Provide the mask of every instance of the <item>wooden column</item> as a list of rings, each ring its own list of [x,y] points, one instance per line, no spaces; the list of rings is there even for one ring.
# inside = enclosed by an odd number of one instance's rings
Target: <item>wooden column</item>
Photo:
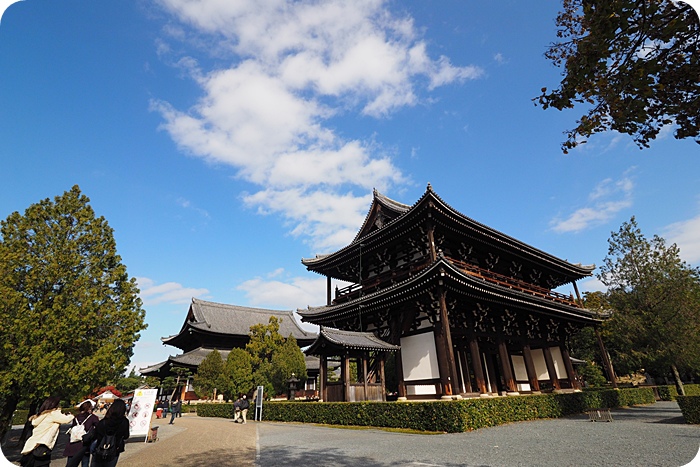
[[[385,360],[387,354],[383,353],[378,356],[379,360],[379,374],[382,390],[382,400],[386,402],[386,393],[385,370]]]
[[[332,304],[331,287],[331,277],[329,276],[327,276],[327,306],[329,306]]]
[[[529,383],[530,385],[531,391],[540,391],[539,383],[532,356],[531,350],[529,345],[525,345],[523,348],[523,356]]]
[[[553,387],[557,390],[561,389],[556,372],[551,352],[549,347],[544,347],[543,350],[546,364],[547,368]]]
[[[514,378],[509,355],[505,341],[503,339],[499,339],[498,346],[499,354],[501,362],[501,365],[503,372],[504,381],[508,392],[517,392],[517,386]]]
[[[327,366],[327,357],[324,355],[320,357],[319,376],[319,397],[321,401],[326,401],[327,399],[325,391],[326,391]]]
[[[343,354],[342,359],[341,374],[341,378],[343,382],[343,401],[348,402],[350,401],[349,393],[350,391],[349,379],[350,375],[349,364],[349,357],[347,352]]]
[[[476,336],[472,335],[469,339],[470,352],[473,370],[474,372],[477,387],[480,393],[484,394],[487,392],[486,387],[483,368],[481,362],[481,358],[480,351],[478,343]]]
[[[571,361],[569,352],[564,345],[561,345],[560,348],[565,368],[566,369],[571,386],[574,389],[581,389],[580,384],[576,377],[576,373],[574,369]]]
[[[442,389],[442,395],[446,396],[450,396],[454,394],[455,384],[457,380],[456,375],[456,368],[450,329],[444,289],[440,286],[439,295],[439,322],[436,323],[434,334]]]
[[[430,258],[431,262],[434,262],[437,258],[437,251],[435,246],[434,237],[434,227],[433,223],[429,219],[427,226],[427,233],[429,246]],[[428,215],[430,218],[431,214],[429,211]],[[431,205],[432,208],[432,202]]]
[[[362,358],[362,369],[363,373],[364,391],[364,400],[367,401],[368,399],[368,375],[367,354],[365,353]]]
[[[595,327],[595,332],[603,362],[613,387],[613,388],[617,388],[616,376],[611,362],[599,331],[598,327]]]
[[[493,359],[493,354],[489,352],[484,354],[485,359],[486,363],[486,370],[488,373],[488,378],[490,389],[492,393],[498,393],[498,383],[497,374],[495,370],[495,367]]]

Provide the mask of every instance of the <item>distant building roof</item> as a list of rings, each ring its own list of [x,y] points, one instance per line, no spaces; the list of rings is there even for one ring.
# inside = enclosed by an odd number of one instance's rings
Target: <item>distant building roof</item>
[[[385,351],[395,351],[400,349],[400,346],[390,344],[380,339],[370,332],[357,332],[341,330],[322,326],[316,340],[306,351],[306,355],[318,355],[328,353],[324,350],[331,348],[340,348],[354,350]]]

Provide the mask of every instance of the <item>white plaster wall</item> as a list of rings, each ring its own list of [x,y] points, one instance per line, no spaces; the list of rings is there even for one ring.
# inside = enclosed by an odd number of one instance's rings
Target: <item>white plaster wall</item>
[[[402,367],[405,381],[429,379],[436,379],[440,377],[438,363],[434,334],[433,332],[430,332],[411,336],[400,338]]]
[[[558,379],[564,379],[568,378],[568,374],[565,367],[563,362],[563,358],[560,347],[551,347],[550,350],[554,364],[556,373]]]
[[[543,349],[532,349],[531,353],[532,355],[534,365],[538,380],[550,380],[549,374],[547,370],[546,361],[545,361]]]

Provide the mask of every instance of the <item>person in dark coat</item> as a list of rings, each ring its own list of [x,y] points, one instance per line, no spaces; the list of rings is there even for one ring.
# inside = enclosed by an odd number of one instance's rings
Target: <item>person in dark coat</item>
[[[102,420],[100,420],[96,427],[96,437],[98,445],[101,439],[108,434],[112,434],[116,435],[118,448],[116,456],[112,459],[104,461],[100,461],[94,456],[91,465],[93,467],[115,467],[118,461],[119,454],[124,451],[124,441],[129,438],[129,422],[126,416],[126,405],[123,400],[118,399],[113,402]]]
[[[66,467],[76,467],[82,464],[82,467],[89,467],[90,458],[89,445],[85,446],[82,441],[69,442],[64,449],[63,455],[68,457]],[[71,426],[74,427],[81,423],[87,433],[95,429],[99,421],[98,417],[92,413],[93,409],[93,402],[88,400],[80,404],[80,412],[75,418]]]
[[[171,408],[170,406],[171,414],[171,419],[169,423],[169,424],[173,424],[176,417],[180,412],[181,410],[181,400],[177,400],[171,403]]]

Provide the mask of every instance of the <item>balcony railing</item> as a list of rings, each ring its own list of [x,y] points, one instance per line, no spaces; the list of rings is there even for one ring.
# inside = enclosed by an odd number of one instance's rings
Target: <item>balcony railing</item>
[[[571,295],[567,295],[542,287],[508,276],[504,275],[455,259],[446,257],[447,260],[465,274],[482,279],[488,282],[497,284],[504,287],[571,306],[581,308],[580,304]],[[398,268],[373,277],[360,284],[356,283],[340,289],[336,288],[334,304],[346,302],[377,290],[403,280],[420,271],[429,265],[429,261],[424,260],[419,262],[407,263]]]

